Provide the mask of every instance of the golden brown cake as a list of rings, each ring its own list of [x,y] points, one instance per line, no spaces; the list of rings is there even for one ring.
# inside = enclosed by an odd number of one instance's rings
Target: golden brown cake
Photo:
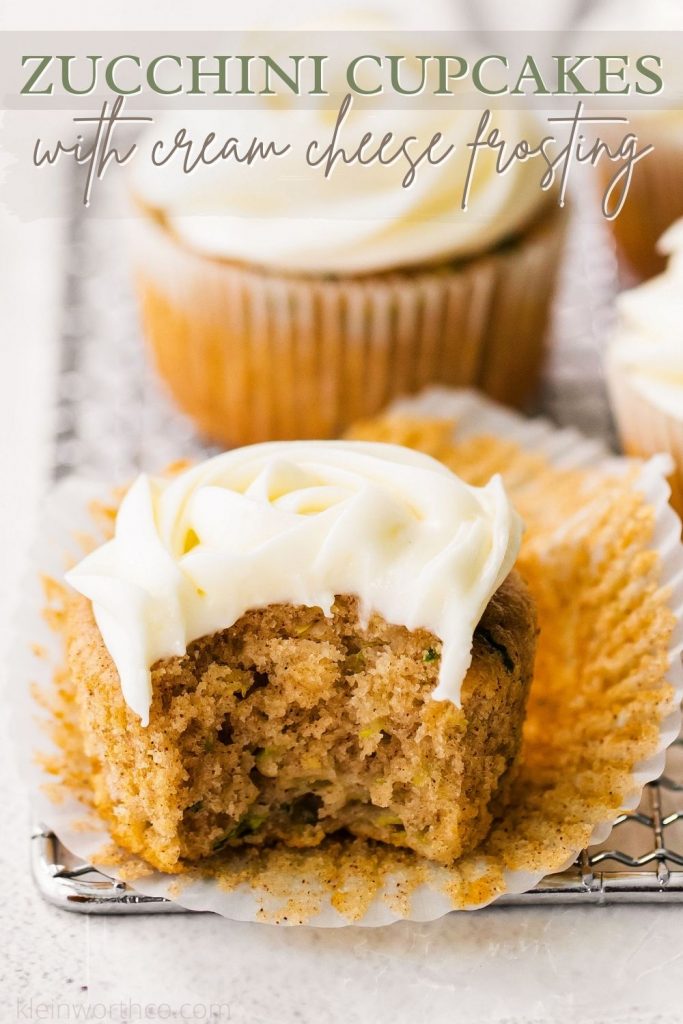
[[[637,167],[630,183],[628,196],[620,213],[609,222],[618,250],[631,272],[641,279],[647,279],[663,271],[666,265],[666,255],[658,247],[659,239],[674,222],[683,216],[683,142],[681,138],[681,111],[671,111],[678,116],[678,125],[659,124],[656,120],[636,116],[631,118],[633,129],[644,144],[652,144],[655,148]],[[602,187],[607,190],[614,175],[614,165],[599,164]]]
[[[608,222],[620,255],[631,273],[644,280],[664,270],[667,256],[656,245],[664,232],[683,215],[683,111],[680,100],[680,33],[683,28],[683,7],[678,0],[657,0],[652,4],[624,3],[620,0],[596,0],[586,5],[580,27],[586,52],[600,53],[606,39],[632,68],[638,61],[643,39],[649,34],[658,40],[654,58],[661,81],[632,89],[615,123],[601,122],[595,131],[615,155],[635,157],[629,176],[623,177],[624,163],[601,157],[595,165],[602,199],[608,197],[608,208],[613,214],[626,191],[626,197],[620,212]]]
[[[91,759],[96,803],[118,843],[167,872],[232,845],[283,842],[293,847],[318,845],[326,834],[341,830],[410,849],[447,865],[486,836],[500,789],[518,754],[535,648],[535,620],[531,598],[514,571],[492,598],[474,634],[473,659],[462,688],[462,707],[432,699],[442,645],[432,634],[390,625],[375,614],[365,630],[359,624],[355,599],[339,596],[329,619],[319,609],[280,605],[247,613],[230,628],[190,644],[186,656],[159,661],[153,668],[153,698],[148,727],[144,728],[122,697],[118,675],[84,597],[73,596],[67,614],[68,667],[74,683],[85,750]]]

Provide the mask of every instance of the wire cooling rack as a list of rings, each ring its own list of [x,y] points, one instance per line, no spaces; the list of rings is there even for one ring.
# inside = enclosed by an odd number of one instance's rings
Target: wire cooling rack
[[[683,742],[679,739],[671,749],[666,771],[658,781],[647,785],[639,810],[620,814],[607,844],[584,850],[574,865],[567,871],[546,877],[530,891],[517,895],[505,895],[495,905],[602,904],[617,902],[683,902]],[[32,860],[33,872],[43,896],[50,902],[64,909],[78,912],[115,914],[148,912],[178,913],[185,909],[165,899],[138,894],[127,884],[107,877],[91,866],[75,860],[51,831],[37,827],[32,838]]]
[[[75,472],[123,480],[142,468],[155,469],[182,456],[200,456],[209,453],[190,423],[173,407],[146,360],[127,269],[126,220],[120,216],[121,197],[100,187],[97,210],[84,213],[75,183],[66,201],[71,205],[65,249],[64,303],[53,471],[55,481]],[[563,426],[571,424],[612,444],[613,434],[601,369],[603,340],[610,328],[619,275],[613,248],[595,203],[584,193],[574,207],[564,267],[555,303],[549,359],[537,409]],[[620,815],[606,844],[583,851],[572,869],[546,878],[529,893],[501,898],[498,904],[603,903],[618,901],[683,901],[683,742],[682,738],[669,749],[664,775],[647,786],[638,810]],[[184,909],[164,899],[144,896],[75,859],[52,833],[38,825],[32,838],[32,872],[45,899],[65,909],[89,913],[176,912]]]

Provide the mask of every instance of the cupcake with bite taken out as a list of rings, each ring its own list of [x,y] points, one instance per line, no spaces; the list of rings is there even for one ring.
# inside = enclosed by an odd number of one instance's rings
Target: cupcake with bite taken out
[[[312,847],[338,832],[412,850],[440,864],[450,864],[485,837],[517,763],[535,650],[535,612],[531,597],[514,569],[522,527],[498,476],[483,487],[472,487],[426,454],[389,444],[346,441],[273,443],[229,451],[170,478],[139,477],[120,503],[113,538],[92,552],[66,576],[74,588],[64,618],[69,670],[95,803],[119,844],[164,871],[179,872],[229,847],[264,846]]]

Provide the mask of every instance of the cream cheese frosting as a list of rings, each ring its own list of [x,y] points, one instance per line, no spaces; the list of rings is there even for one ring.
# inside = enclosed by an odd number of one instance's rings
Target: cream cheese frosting
[[[443,642],[438,681],[432,697],[459,703],[462,681],[470,664],[473,633],[487,603],[511,570],[519,550],[522,526],[497,475],[483,488],[469,486],[432,457],[398,446],[376,442],[268,442],[220,454],[169,479],[140,475],[120,503],[112,539],[88,555],[66,575],[69,583],[91,601],[98,627],[119,674],[123,695],[130,708],[147,724],[152,695],[151,668],[160,658],[183,655],[189,642],[231,626],[244,612],[278,602],[319,607],[329,614],[336,594],[357,595],[364,620],[374,611],[393,624],[430,630]]]
[[[207,256],[252,264],[274,270],[310,274],[369,273],[469,257],[489,249],[520,232],[549,200],[539,184],[545,167],[535,160],[512,161],[505,173],[495,172],[496,153],[491,149],[478,153],[466,210],[460,209],[471,151],[467,145],[475,138],[482,109],[459,109],[446,103],[438,109],[364,110],[356,100],[344,123],[339,139],[351,153],[366,132],[372,132],[376,146],[386,131],[393,131],[397,142],[414,135],[411,151],[417,157],[437,131],[444,137],[434,157],[453,144],[456,149],[439,164],[420,163],[411,186],[403,188],[401,183],[410,166],[402,160],[388,167],[378,163],[362,166],[338,162],[327,179],[321,167],[307,167],[305,152],[311,139],[320,142],[315,155],[322,153],[332,136],[338,110],[287,108],[282,97],[277,107],[255,110],[190,111],[162,116],[142,142],[132,166],[131,188],[138,201],[157,214],[183,243]],[[249,142],[254,138],[292,147],[284,156],[242,165],[227,159],[185,174],[175,159],[158,168],[149,156],[156,141],[163,139],[168,153],[178,127],[185,127],[190,138],[201,140],[212,130],[221,141],[233,137]],[[546,133],[532,111],[494,109],[486,135],[495,129],[512,145],[525,138],[534,147]]]
[[[142,204],[159,215],[182,242],[207,256],[252,264],[279,271],[309,274],[364,274],[465,258],[484,252],[520,232],[549,200],[539,185],[546,166],[537,160],[511,161],[504,173],[496,173],[496,153],[491,149],[478,153],[466,210],[460,208],[471,150],[484,107],[480,94],[465,95],[462,83],[453,82],[454,96],[435,99],[431,110],[396,97],[395,107],[356,96],[337,140],[351,153],[369,131],[376,145],[389,130],[398,141],[414,136],[411,153],[418,155],[438,131],[444,137],[434,156],[453,144],[454,152],[440,164],[421,163],[409,188],[400,184],[409,166],[402,160],[390,166],[337,163],[330,177],[306,165],[307,144],[316,139],[318,155],[331,140],[340,102],[350,90],[345,72],[349,54],[331,42],[340,29],[357,34],[358,46],[378,55],[407,51],[415,29],[437,28],[455,33],[474,27],[470,5],[442,0],[425,0],[419,5],[391,0],[373,0],[354,6],[341,3],[311,5],[300,27],[320,33],[333,57],[325,69],[324,84],[329,96],[318,104],[283,94],[271,98],[259,97],[259,107],[167,112],[144,136],[132,167],[132,192]],[[246,165],[227,160],[183,174],[176,161],[156,168],[148,155],[156,139],[172,140],[181,125],[198,141],[214,130],[218,139],[260,140],[292,145],[286,156]],[[532,111],[514,102],[509,109],[494,109],[485,136],[496,130],[510,148],[525,139],[534,148],[551,128]],[[357,73],[361,88],[386,87],[386,77],[370,61]],[[417,65],[404,64],[401,77],[403,87],[416,89],[421,77]],[[428,81],[434,85],[435,69],[430,66]]]
[[[627,374],[632,385],[651,402],[670,415],[683,421],[683,220],[679,220],[664,234],[659,245],[660,250],[669,256],[667,267],[663,273],[641,285],[625,292],[617,299],[618,323],[609,351],[608,359]]]

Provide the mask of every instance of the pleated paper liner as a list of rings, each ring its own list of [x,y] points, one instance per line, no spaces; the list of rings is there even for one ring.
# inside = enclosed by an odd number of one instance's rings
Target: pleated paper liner
[[[519,406],[533,390],[542,364],[544,336],[566,224],[566,212],[549,205],[540,218],[516,239],[480,257],[442,266],[353,277],[285,275],[203,256],[182,244],[158,219],[143,210],[133,223],[132,249],[144,329],[156,366],[179,405],[189,414],[207,437],[229,446],[282,438],[319,438],[336,436],[356,419],[375,414],[396,396],[415,392],[431,382],[476,386],[497,399]]]
[[[79,534],[93,534],[92,498],[109,499],[109,486],[73,479],[56,491],[47,505],[24,602],[11,669],[14,732],[23,776],[29,781],[35,813],[74,854],[133,884],[141,893],[167,896],[189,909],[211,910],[234,919],[333,926],[348,924],[381,925],[403,918],[426,921],[452,910],[483,907],[503,893],[524,892],[547,874],[566,869],[585,845],[605,841],[617,812],[637,805],[644,784],[661,774],[666,749],[679,732],[682,685],[683,554],[679,521],[667,501],[669,460],[657,457],[646,463],[609,456],[602,446],[571,430],[557,430],[544,421],[526,420],[470,392],[442,389],[397,404],[386,416],[357,425],[352,435],[406,443],[434,454],[472,483],[480,483],[499,470],[528,525],[518,565],[537,602],[541,632],[519,771],[507,810],[478,849],[448,869],[424,861],[415,854],[358,841],[329,840],[317,850],[228,851],[207,862],[200,871],[174,877],[155,872],[112,848],[105,825],[92,811],[77,747],[59,639],[42,614],[41,573],[60,578],[67,558],[79,555]],[[33,700],[38,688],[61,717]],[[53,615],[58,614],[59,588],[52,590]]]

